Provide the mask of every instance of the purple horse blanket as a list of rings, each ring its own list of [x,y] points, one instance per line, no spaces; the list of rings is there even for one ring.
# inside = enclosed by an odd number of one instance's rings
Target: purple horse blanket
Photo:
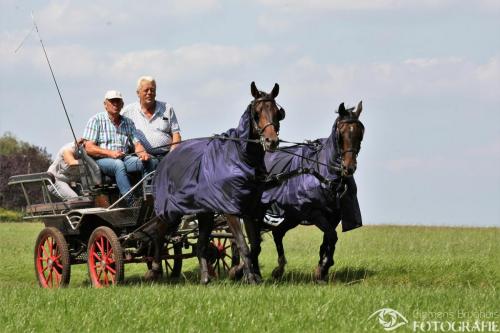
[[[252,216],[259,204],[263,188],[261,180],[264,175],[265,169],[263,159],[264,151],[260,145],[241,141],[227,140],[220,138],[212,139],[196,139],[183,142],[163,159],[157,168],[153,183],[153,189],[155,200],[155,211],[158,216],[166,218],[172,221],[178,221],[183,215],[207,212],[217,212],[238,215],[248,215]],[[251,132],[251,111],[249,106],[242,116],[237,128],[230,129],[220,137],[249,139]]]
[[[264,191],[261,201],[266,206],[277,205],[283,216],[282,217],[294,219],[300,221],[308,221],[313,210],[321,210],[327,216],[332,216],[340,208],[343,232],[362,226],[361,212],[357,198],[357,188],[353,177],[346,177],[343,181],[347,186],[347,191],[340,200],[339,208],[332,188],[312,174],[304,173],[292,177],[284,181],[279,185]],[[327,138],[317,140],[318,146],[299,145],[281,149],[300,156],[295,156],[283,151],[279,151],[265,155],[266,170],[272,175],[291,172],[300,168],[306,168],[313,169],[326,179],[333,181],[339,177],[333,166],[337,164],[338,157],[335,130],[336,126],[334,125],[331,135]]]

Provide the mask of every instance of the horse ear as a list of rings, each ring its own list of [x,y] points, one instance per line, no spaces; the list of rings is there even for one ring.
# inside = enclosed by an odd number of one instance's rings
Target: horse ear
[[[343,101],[339,106],[338,111],[338,112],[340,116],[344,116],[347,115],[347,112],[345,108]]]
[[[260,97],[260,93],[256,86],[254,81],[252,81],[251,84],[251,93],[254,98],[258,98]]]
[[[362,106],[362,102],[361,100],[358,104],[356,111],[356,118],[360,118],[359,117],[361,113],[363,108]]]
[[[275,84],[272,91],[271,90],[271,95],[274,99],[275,98],[278,96],[279,92],[279,86],[276,82]]]

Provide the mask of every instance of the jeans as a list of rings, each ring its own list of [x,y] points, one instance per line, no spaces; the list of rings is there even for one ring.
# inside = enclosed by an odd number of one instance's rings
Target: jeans
[[[127,156],[123,159],[103,158],[96,160],[96,162],[99,166],[102,172],[106,175],[114,177],[119,190],[122,196],[131,189],[131,184],[129,179],[127,173],[135,172],[139,172],[143,175],[148,172],[153,170],[152,167],[152,163],[149,161],[142,162],[138,157],[134,156]]]

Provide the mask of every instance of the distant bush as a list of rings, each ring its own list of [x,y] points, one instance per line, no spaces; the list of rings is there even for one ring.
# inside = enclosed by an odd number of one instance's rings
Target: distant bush
[[[26,204],[23,192],[21,186],[8,186],[7,183],[10,176],[18,174],[26,174],[46,171],[51,163],[51,156],[47,153],[46,149],[28,143],[17,139],[12,133],[6,133],[0,137],[0,207],[10,209],[20,209]],[[41,200],[41,192],[31,188],[27,188],[29,198],[35,202]]]
[[[18,222],[22,221],[23,214],[22,213],[17,211],[9,210],[2,208],[0,208],[0,222]]]

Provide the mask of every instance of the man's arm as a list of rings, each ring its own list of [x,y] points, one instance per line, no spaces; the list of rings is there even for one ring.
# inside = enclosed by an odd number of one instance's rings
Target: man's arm
[[[181,137],[180,132],[174,132],[172,136],[172,146],[171,144],[170,150],[171,150],[175,149],[179,142],[181,142]]]
[[[149,154],[147,153],[143,145],[138,141],[134,144],[135,150],[135,152],[137,156],[140,160],[145,161],[149,160],[150,158]]]
[[[75,160],[74,152],[73,148],[68,148],[63,151],[63,159],[68,166],[74,166],[79,164],[78,160],[76,158]]]
[[[89,140],[85,142],[85,149],[88,155],[95,158],[98,157],[106,157],[113,158],[115,159],[124,157],[124,152],[105,149],[98,146],[97,146],[95,142]]]

